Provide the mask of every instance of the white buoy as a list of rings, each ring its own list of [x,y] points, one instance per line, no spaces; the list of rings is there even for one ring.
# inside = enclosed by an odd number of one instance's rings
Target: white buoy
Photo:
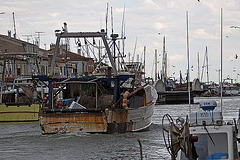
[[[201,101],[199,107],[200,105],[200,109],[201,108],[205,111],[207,111],[214,110],[217,105],[216,101],[214,100],[204,100],[206,101]]]

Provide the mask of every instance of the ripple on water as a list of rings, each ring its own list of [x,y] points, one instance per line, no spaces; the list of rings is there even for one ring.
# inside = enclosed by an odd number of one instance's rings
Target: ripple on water
[[[64,159],[79,160],[77,159],[86,160],[104,160],[115,159],[119,160],[123,159],[126,160],[131,159],[136,160],[140,159],[139,146],[137,139],[138,136],[142,142],[143,155],[144,159],[159,159],[161,160],[170,159],[170,157],[164,143],[162,136],[162,116],[167,113],[171,115],[174,120],[180,116],[184,118],[188,114],[189,108],[189,104],[179,104],[177,105],[157,105],[155,108],[154,114],[152,119],[153,123],[150,127],[149,131],[141,132],[114,134],[100,134],[78,133],[57,134],[49,135],[42,135],[40,129],[38,122],[34,123],[0,123],[0,154],[2,159],[16,159],[20,160],[33,159],[58,159],[62,160]],[[240,97],[227,97],[223,99],[223,111],[224,119],[228,119],[237,118],[240,101]],[[197,111],[199,108],[197,104],[192,104],[191,107],[192,111]],[[195,98],[195,102],[200,102],[200,101],[208,98]],[[217,100],[219,104],[219,98],[212,98],[213,99]],[[220,110],[220,107],[216,108]]]

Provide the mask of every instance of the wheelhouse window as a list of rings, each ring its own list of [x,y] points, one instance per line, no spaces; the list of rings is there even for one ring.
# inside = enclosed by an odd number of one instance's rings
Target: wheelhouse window
[[[208,134],[197,134],[193,136],[198,136],[198,142],[196,142],[195,141],[194,146],[199,157],[198,156],[198,160],[202,160],[219,159],[228,159],[228,146],[227,133],[212,133]],[[180,160],[188,160],[185,156],[183,152],[181,152]]]

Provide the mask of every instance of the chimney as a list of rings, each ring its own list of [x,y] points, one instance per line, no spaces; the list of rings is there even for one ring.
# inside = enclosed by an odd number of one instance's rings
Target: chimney
[[[50,49],[55,49],[55,47],[56,45],[52,43],[50,45]]]
[[[64,27],[63,28],[65,32],[68,32],[67,23],[66,22],[62,23],[64,24]]]
[[[11,38],[11,30],[8,30],[8,38]]]
[[[81,54],[81,49],[79,48],[78,47],[77,52],[80,56]]]

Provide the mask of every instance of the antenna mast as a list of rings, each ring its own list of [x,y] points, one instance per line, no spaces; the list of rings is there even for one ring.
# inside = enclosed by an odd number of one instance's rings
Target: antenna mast
[[[46,33],[44,32],[34,32],[37,33],[38,42],[37,46],[38,45],[39,48],[40,46],[40,34]]]
[[[30,38],[28,38],[33,36],[31,35],[23,35],[21,36],[26,36],[27,38],[27,42],[29,43]]]

